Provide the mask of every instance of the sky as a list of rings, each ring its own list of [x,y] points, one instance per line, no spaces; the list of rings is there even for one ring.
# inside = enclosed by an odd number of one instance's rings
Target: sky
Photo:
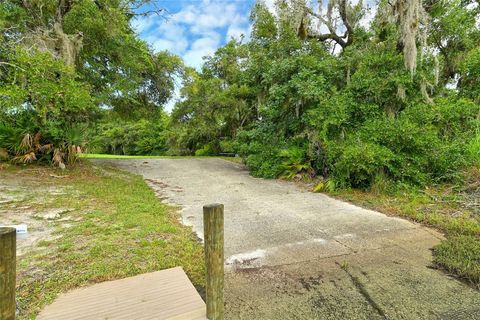
[[[167,9],[167,14],[163,17],[156,15],[150,15],[146,17],[139,17],[132,23],[134,28],[141,38],[151,45],[154,51],[167,50],[182,57],[187,65],[200,69],[204,56],[211,55],[233,37],[238,39],[242,34],[248,37],[250,26],[249,15],[255,0],[157,0],[155,6]],[[152,5],[139,10],[152,10]]]
[[[133,28],[156,52],[166,50],[182,57],[186,64],[199,70],[203,62],[203,57],[211,55],[220,47],[227,43],[232,37],[238,39],[242,34],[248,38],[251,26],[249,19],[251,9],[256,0],[158,0],[141,8],[137,12],[143,12],[158,8],[166,9],[166,13],[160,16],[153,14],[137,17],[132,23]],[[165,111],[170,112],[179,96],[180,84],[177,84],[174,95],[165,106]]]

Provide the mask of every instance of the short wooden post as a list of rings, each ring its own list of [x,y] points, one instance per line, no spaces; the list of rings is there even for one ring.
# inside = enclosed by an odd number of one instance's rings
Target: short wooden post
[[[0,230],[0,320],[11,320],[15,319],[16,307],[15,297],[16,277],[16,228],[2,228]]]
[[[223,293],[224,287],[224,208],[223,204],[210,204],[203,207],[205,251],[206,279],[206,294],[207,316],[208,320],[223,320],[224,316],[224,297]]]

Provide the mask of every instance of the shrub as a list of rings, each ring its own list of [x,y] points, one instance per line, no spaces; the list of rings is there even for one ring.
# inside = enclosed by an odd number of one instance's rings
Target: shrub
[[[36,161],[52,162],[56,165],[61,166],[74,163],[85,142],[83,130],[98,109],[90,93],[91,87],[87,84],[80,81],[72,68],[67,66],[64,62],[51,56],[50,54],[19,46],[12,50],[9,56],[11,67],[0,75],[0,131],[0,146],[11,160],[26,163]]]
[[[375,176],[379,173],[385,171],[390,171],[392,167],[392,163],[397,159],[392,151],[385,147],[374,143],[349,140],[341,144],[331,145],[331,151],[329,154],[329,161],[332,165],[332,170],[334,178],[338,181],[341,186],[349,186],[365,188],[371,185]]]
[[[210,156],[217,155],[218,153],[218,147],[214,144],[216,143],[208,143],[204,145],[203,146],[203,147],[195,151],[195,156]]]
[[[273,136],[259,130],[250,130],[248,131],[239,131],[234,144],[235,149],[238,154],[245,159],[245,163],[253,176],[269,178],[277,178],[282,171],[281,164],[281,159],[279,155],[281,149],[285,144],[278,141]]]
[[[233,140],[227,139],[229,140],[224,140],[220,141],[220,151],[224,153],[235,153],[235,144]]]
[[[16,163],[30,163],[35,161],[46,162],[51,162],[57,166],[64,166],[66,163],[70,165],[75,163],[84,145],[84,137],[83,132],[80,128],[72,127],[63,129],[63,138],[58,137],[54,138],[44,137],[40,131],[32,133],[12,125],[13,124],[0,123],[0,157],[4,160],[10,160]]]
[[[468,153],[472,162],[477,165],[480,165],[480,133],[473,138],[467,146]]]
[[[132,155],[161,155],[165,154],[167,149],[166,124],[162,114],[153,116],[151,120],[141,119],[136,121],[132,120],[128,121],[119,119],[111,120],[101,126],[97,134],[96,132],[92,147],[95,151],[101,153]]]
[[[300,178],[304,176],[310,176],[310,177],[314,175],[314,171],[309,161],[306,156],[306,151],[304,148],[295,146],[280,151],[279,155],[282,160],[281,165],[281,178],[287,179]]]
[[[312,190],[314,192],[334,192],[337,188],[336,182],[335,181],[331,179],[326,179],[328,180],[324,180],[317,183]]]

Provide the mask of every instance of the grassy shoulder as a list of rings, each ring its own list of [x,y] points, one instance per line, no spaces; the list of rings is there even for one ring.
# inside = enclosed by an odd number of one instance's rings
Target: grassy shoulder
[[[177,266],[182,266],[196,287],[204,287],[203,262],[203,250],[192,232],[179,224],[175,208],[169,207],[161,203],[141,177],[106,167],[95,167],[84,163],[71,170],[67,170],[60,173],[49,168],[39,167],[28,167],[24,168],[12,167],[5,169],[18,177],[35,175],[32,183],[58,187],[65,186],[65,191],[54,195],[46,193],[42,194],[43,200],[34,205],[49,208],[67,207],[73,210],[69,215],[74,217],[67,225],[54,222],[55,226],[51,239],[41,241],[36,249],[20,257],[18,261],[18,286],[17,299],[20,310],[19,319],[33,319],[43,306],[53,301],[57,295],[70,289],[104,281],[121,278]],[[30,199],[25,199],[21,205],[28,205]]]
[[[164,156],[142,155],[124,155],[102,154],[85,153],[80,155],[80,158],[87,159],[189,159],[194,158],[198,159],[207,158],[217,158],[236,163],[243,163],[242,158],[238,157],[214,156]]]
[[[386,188],[376,185],[367,191],[355,190],[338,190],[328,193],[335,197],[355,204],[364,207],[382,212],[386,214],[403,217],[437,229],[445,233],[446,239],[433,249],[433,261],[435,265],[458,277],[463,279],[480,289],[480,168],[474,168],[466,174],[465,184],[459,185],[441,185],[422,190],[410,188],[395,189],[390,191]]]
[[[85,153],[80,155],[80,158],[87,159],[151,159],[160,158],[158,159],[167,158],[165,159],[172,158],[181,158],[183,157],[171,156],[164,156],[142,155],[125,155],[103,154],[89,153]],[[189,157],[185,157],[183,158],[187,158]]]
[[[231,159],[235,159],[232,161],[238,162],[242,162],[242,159],[238,157],[213,156],[167,156],[145,155],[124,155],[106,154],[88,153],[84,153],[79,155],[80,158],[87,159],[187,159],[196,158],[200,159],[205,158],[219,158],[228,160]]]

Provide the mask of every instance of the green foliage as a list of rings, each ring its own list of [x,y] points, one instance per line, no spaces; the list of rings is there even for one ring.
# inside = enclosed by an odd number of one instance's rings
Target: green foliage
[[[166,128],[168,124],[168,118],[164,113],[161,112],[153,114],[150,120],[145,119],[135,120],[124,120],[117,118],[109,119],[105,124],[101,125],[92,142],[91,148],[94,152],[121,155],[164,155],[167,149],[166,140]]]
[[[480,131],[470,142],[467,146],[467,149],[470,156],[473,162],[480,166]]]
[[[316,184],[312,190],[314,192],[334,192],[337,188],[337,186],[335,180],[330,179],[326,179],[328,180],[321,181]]]
[[[355,27],[353,42],[336,54],[329,43],[299,36],[292,28],[292,21],[281,21],[259,2],[251,14],[253,29],[249,43],[231,42],[206,61],[201,73],[194,73],[187,78],[182,93],[182,101],[175,106],[172,122],[175,144],[171,151],[182,150],[183,154],[206,153],[205,146],[215,146],[224,140],[232,140],[235,151],[243,157],[252,174],[257,176],[293,178],[317,175],[334,182],[335,187],[382,188],[380,180],[419,186],[460,179],[459,171],[477,159],[480,106],[478,100],[478,41],[480,33],[475,23],[480,12],[472,7],[467,8],[459,1],[451,0],[449,6],[433,4],[428,13],[435,19],[430,22],[431,36],[427,37],[422,57],[417,57],[416,74],[406,70],[404,56],[396,30],[398,26],[387,21],[379,14],[368,27]]]
[[[102,130],[96,132],[93,128],[98,120],[126,119],[127,124],[125,128],[112,123],[104,137],[95,137],[100,149],[105,150],[120,148],[129,153],[163,153],[165,149],[165,139],[159,131],[165,131],[164,119],[150,123],[146,120],[137,124],[128,121],[145,119],[158,112],[171,96],[174,88],[174,77],[182,72],[183,64],[179,58],[166,52],[154,53],[135,33],[129,25],[133,16],[131,8],[139,4],[136,0],[118,1],[106,1],[73,0],[55,1],[48,0],[28,1],[5,0],[0,3],[0,123],[12,128],[8,139],[2,135],[0,145],[3,154],[8,151],[7,157],[29,162],[36,160],[46,160],[58,165],[75,163],[76,155],[87,142],[86,140]],[[18,146],[25,137],[31,137],[31,147],[19,152]],[[116,130],[125,141],[106,142],[120,138],[112,136]]]
[[[218,154],[218,148],[212,143],[207,143],[201,148],[196,150],[195,152],[195,156],[209,156]]]
[[[465,58],[462,65],[463,77],[461,81],[463,95],[471,98],[480,103],[480,47],[476,47],[476,48],[469,52]]]
[[[61,61],[46,53],[34,50],[28,50],[21,46],[16,46],[7,55],[11,65],[0,77],[2,84],[0,88],[0,122],[3,122],[0,137],[0,148],[6,149],[10,158],[15,161],[27,163],[35,161],[52,161],[57,165],[65,163],[70,164],[74,163],[85,142],[80,127],[95,115],[96,107],[90,94],[90,87],[86,84],[77,80],[75,72]]]
[[[344,187],[350,186],[364,188],[371,185],[375,176],[381,172],[390,170],[395,160],[395,154],[385,147],[375,144],[352,140],[348,140],[343,144],[339,145],[332,148],[330,162],[334,163],[333,166],[333,174],[336,180]]]
[[[308,159],[306,159],[305,150],[299,147],[290,147],[289,149],[285,149],[280,151],[279,156],[282,160],[281,169],[281,178],[288,179],[300,178],[304,176],[312,176],[314,173],[313,169],[310,164]]]

